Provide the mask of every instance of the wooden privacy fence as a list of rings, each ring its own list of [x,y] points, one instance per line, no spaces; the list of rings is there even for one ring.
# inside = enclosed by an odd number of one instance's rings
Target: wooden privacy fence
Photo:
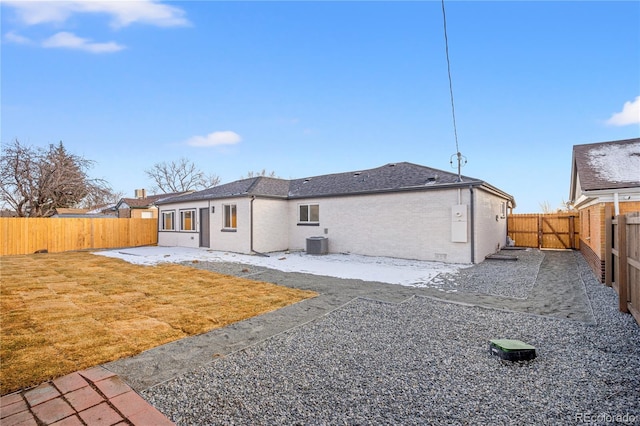
[[[564,212],[562,213],[540,214],[513,214],[508,216],[507,228],[508,236],[513,240],[517,246],[524,247],[560,249],[575,249],[579,247],[579,217],[577,212]]]
[[[42,249],[51,252],[58,252],[87,249],[96,249],[140,246],[157,244],[157,219],[84,218],[0,218],[0,255],[9,255],[30,254]]]
[[[605,236],[605,283],[615,289],[619,296],[619,311],[631,313],[640,325],[640,212],[630,213],[612,218],[611,210],[607,209],[606,213]]]

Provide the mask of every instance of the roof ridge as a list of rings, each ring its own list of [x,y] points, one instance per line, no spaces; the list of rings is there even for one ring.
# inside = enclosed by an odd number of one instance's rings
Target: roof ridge
[[[249,186],[246,191],[246,193],[251,193],[251,192],[263,177],[264,176],[258,176],[253,178],[254,180]]]

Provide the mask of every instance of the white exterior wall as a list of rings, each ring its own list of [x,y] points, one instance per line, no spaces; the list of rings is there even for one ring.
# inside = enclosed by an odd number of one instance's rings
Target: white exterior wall
[[[471,263],[470,234],[467,243],[451,243],[451,208],[458,203],[459,193],[457,189],[410,192],[390,193],[385,194],[292,200],[289,201],[289,248],[293,250],[306,249],[306,238],[314,236],[328,237],[328,250],[333,253],[348,252],[357,254],[460,263]],[[319,204],[320,217],[319,226],[298,226],[298,209],[300,204]],[[469,191],[462,190],[460,194],[462,204],[469,204]]]
[[[267,253],[277,251],[283,251],[289,249],[289,225],[288,206],[290,202],[286,200],[266,199],[256,198],[253,203],[254,215],[254,238],[253,242],[255,251],[263,253]]]
[[[250,199],[245,197],[210,201],[199,201],[159,206],[159,226],[161,226],[162,213],[166,211],[175,211],[175,231],[165,231],[159,230],[158,241],[158,246],[200,247],[199,233],[200,227],[200,208],[206,208],[209,213],[210,245],[211,250],[230,251],[240,253],[250,253]],[[180,210],[196,208],[196,231],[179,231],[180,219]],[[237,211],[237,227],[234,231],[224,230],[223,213],[226,204],[235,204]],[[215,213],[210,213],[213,206]]]
[[[217,200],[211,202],[211,206],[215,206],[215,213],[211,215],[210,222],[210,248],[213,250],[228,251],[247,254],[251,254],[250,245],[250,211],[251,207],[249,198],[240,198]],[[235,231],[224,230],[224,205],[232,205],[235,204],[237,211],[237,227]]]
[[[482,262],[486,256],[495,253],[506,244],[507,232],[506,204],[503,216],[502,205],[506,200],[498,196],[478,188],[474,188],[475,199],[474,202],[475,219],[474,223],[475,239],[475,263]]]
[[[471,242],[475,241],[474,260],[477,264],[506,244],[506,215],[502,218],[502,204],[507,200],[483,190],[474,187],[474,218],[471,217],[471,194],[468,188],[462,188],[326,198],[287,200],[256,198],[253,202],[253,250],[265,253],[287,250],[305,250],[307,237],[320,236],[327,237],[329,252],[358,254],[457,263],[471,263]],[[162,221],[162,212],[170,210],[175,212],[176,231],[159,231],[158,246],[199,247],[200,208],[208,208],[210,224],[209,246],[213,250],[251,254],[251,197],[192,202],[160,206],[159,213]],[[452,242],[452,208],[460,203],[467,207],[466,242]],[[298,225],[299,204],[318,204],[320,220],[316,226]],[[196,209],[196,231],[186,232],[178,231],[181,209]],[[223,229],[223,213],[225,204],[235,204],[237,209],[237,228],[233,232]],[[470,233],[471,220],[474,220],[474,237]]]
[[[158,246],[199,247],[199,209],[209,206],[207,201],[201,201],[197,202],[192,202],[170,205],[165,205],[159,206],[158,213],[158,224],[159,228],[158,239]],[[180,231],[180,211],[186,209],[196,209],[196,231]],[[162,216],[164,212],[170,212],[174,212],[174,231],[165,231],[161,230],[162,222]]]

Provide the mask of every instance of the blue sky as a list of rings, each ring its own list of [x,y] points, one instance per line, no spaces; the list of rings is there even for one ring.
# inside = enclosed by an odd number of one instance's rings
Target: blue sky
[[[149,1],[2,1],[1,5],[1,143],[19,142],[44,147],[62,140],[69,151],[96,162],[90,176],[106,179],[114,189],[132,197],[134,189],[153,186],[143,172],[157,163],[187,158],[205,172],[219,175],[223,184],[263,168],[287,179],[376,167],[391,162],[407,161],[454,172],[449,162],[455,148],[440,1],[385,2],[339,1],[232,2],[212,1],[153,2]],[[640,3],[635,1],[445,2],[459,148],[468,161],[462,173],[486,181],[516,197],[516,213],[538,212],[544,202],[555,208],[568,199],[572,145],[638,137],[640,133]]]

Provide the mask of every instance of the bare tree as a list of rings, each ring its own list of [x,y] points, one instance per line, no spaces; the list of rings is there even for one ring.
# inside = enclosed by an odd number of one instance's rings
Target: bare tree
[[[104,208],[115,205],[120,200],[125,196],[125,193],[121,191],[117,192],[110,191],[106,193],[95,193],[89,194],[85,200],[77,206],[81,208],[91,209],[91,210],[95,209]]]
[[[182,158],[177,161],[165,162],[154,164],[152,168],[145,170],[146,175],[155,183],[154,192],[170,193],[204,189],[218,185],[220,180],[219,177],[213,174],[207,175],[196,167],[193,162],[185,158]]]
[[[278,177],[275,172],[275,171],[268,172],[263,168],[261,171],[257,172],[249,171],[246,175],[241,177],[241,179],[257,177],[264,176],[262,177],[278,178]]]
[[[50,145],[48,150],[22,145],[16,140],[12,143],[3,147],[0,159],[0,200],[12,209],[21,217],[47,217],[53,214],[56,208],[76,207],[85,204],[90,204],[92,199],[103,199],[111,194],[111,190],[103,179],[89,179],[87,171],[94,163],[82,157],[69,153],[61,142],[57,145]]]
[[[539,205],[542,211],[542,213],[558,213],[567,212],[572,210],[572,207],[570,203],[565,201],[564,202],[564,198],[560,205],[555,209],[553,209],[548,201],[546,201],[539,203]]]
[[[549,201],[539,202],[540,209],[542,210],[542,213],[551,213],[552,211]]]

